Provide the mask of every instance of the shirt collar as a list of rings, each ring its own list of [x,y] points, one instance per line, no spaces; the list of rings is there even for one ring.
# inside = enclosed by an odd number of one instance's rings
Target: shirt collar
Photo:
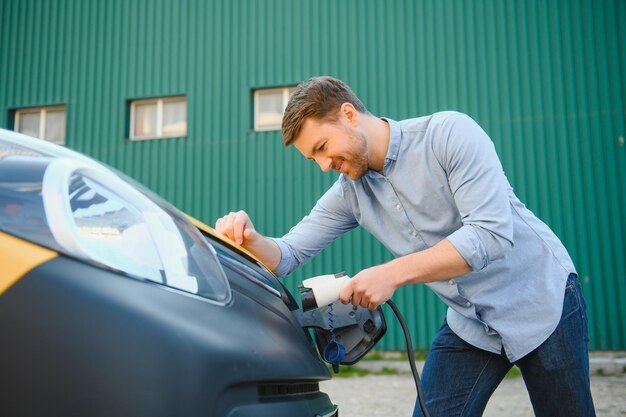
[[[401,126],[399,122],[385,117],[381,117],[381,119],[386,121],[389,125],[390,129],[390,137],[388,151],[384,162],[383,171],[379,173],[370,169],[366,172],[365,176],[374,177],[384,176],[389,166],[392,162],[397,160],[398,154],[400,147],[402,136]]]
[[[393,161],[397,160],[398,154],[400,147],[402,135],[400,123],[394,120],[383,117],[382,119],[386,121],[389,125],[390,129],[390,137],[388,151],[385,160],[385,167],[389,161]]]

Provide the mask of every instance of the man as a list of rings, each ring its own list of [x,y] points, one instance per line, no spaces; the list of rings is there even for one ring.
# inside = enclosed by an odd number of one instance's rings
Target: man
[[[258,234],[247,214],[242,211],[224,216],[216,222],[216,229],[254,253],[281,277],[296,269],[339,236],[360,225],[376,236],[395,256],[395,260],[360,271],[341,292],[341,301],[373,309],[392,297],[395,290],[404,285],[425,283],[449,306],[447,316],[430,349],[421,380],[430,416],[480,416],[489,398],[513,364],[520,368],[537,416],[591,416],[595,414],[589,387],[586,310],[572,261],[558,238],[518,200],[508,182],[489,136],[471,119],[461,113],[445,112],[399,122],[372,115],[345,83],[329,77],[317,77],[300,84],[288,103],[282,125],[284,145],[293,145],[307,158],[315,161],[323,171],[333,170],[342,174],[307,216],[279,240]],[[415,416],[422,415],[416,406]]]

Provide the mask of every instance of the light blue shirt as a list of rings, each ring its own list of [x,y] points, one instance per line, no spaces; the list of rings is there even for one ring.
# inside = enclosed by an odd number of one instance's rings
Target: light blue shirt
[[[556,328],[561,316],[566,279],[575,269],[566,249],[553,232],[519,201],[506,178],[492,142],[484,131],[468,116],[454,112],[441,112],[428,116],[398,122],[386,119],[390,126],[390,144],[382,172],[369,171],[356,182],[342,175],[320,199],[310,213],[277,242],[281,251],[281,261],[275,272],[282,277],[302,265],[339,236],[360,225],[370,232],[397,257],[424,250],[447,238],[470,265],[473,271],[453,279],[426,284],[448,305],[447,320],[451,329],[466,342],[490,352],[500,353],[503,346],[510,361],[518,360],[539,346]]]

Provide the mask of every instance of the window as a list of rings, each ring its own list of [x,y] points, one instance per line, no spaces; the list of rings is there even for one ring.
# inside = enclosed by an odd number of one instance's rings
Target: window
[[[31,136],[43,139],[61,145],[65,144],[66,136],[66,111],[64,106],[51,106],[44,107],[21,109],[15,111],[15,131]]]
[[[183,95],[178,97],[157,98],[141,100],[133,100],[131,103],[130,128],[130,132],[129,136],[131,140],[155,139],[162,138],[182,137],[187,135],[187,100]]]
[[[254,92],[254,130],[259,131],[280,130],[283,114],[291,94],[295,91],[296,86],[288,87],[265,89],[259,89]]]

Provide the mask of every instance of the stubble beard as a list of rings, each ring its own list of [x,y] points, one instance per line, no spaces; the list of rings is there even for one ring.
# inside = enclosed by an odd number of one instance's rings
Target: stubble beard
[[[348,176],[351,180],[355,181],[361,178],[366,173],[369,168],[367,145],[366,139],[362,133],[356,132],[351,135],[353,138],[355,145],[354,150],[351,151],[347,159],[352,169],[344,175]]]

